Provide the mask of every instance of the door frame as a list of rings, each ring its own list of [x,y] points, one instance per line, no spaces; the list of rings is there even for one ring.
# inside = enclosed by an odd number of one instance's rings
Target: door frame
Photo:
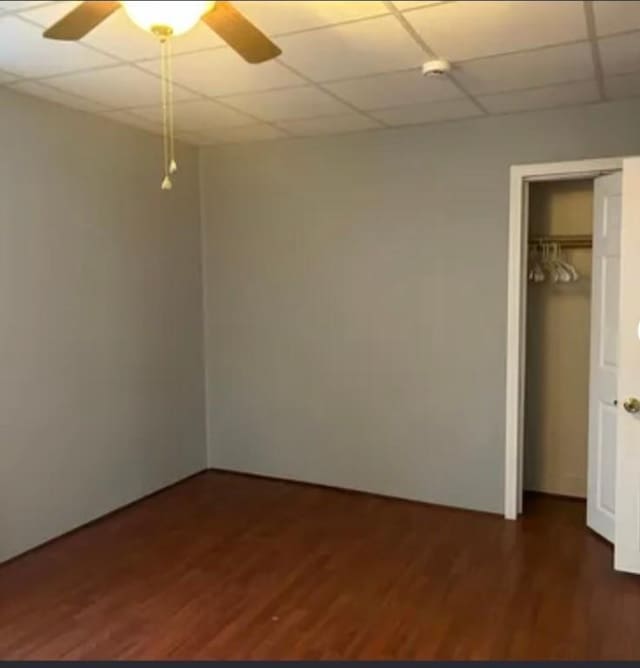
[[[508,261],[506,390],[504,514],[506,519],[515,520],[522,511],[523,464],[524,452],[524,424],[527,288],[528,228],[528,183],[536,181],[553,181],[594,177],[623,169],[623,157],[614,157],[562,162],[515,165],[510,168],[510,193]]]

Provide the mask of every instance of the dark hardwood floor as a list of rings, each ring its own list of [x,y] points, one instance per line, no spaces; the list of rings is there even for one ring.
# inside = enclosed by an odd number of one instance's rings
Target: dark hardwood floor
[[[269,480],[213,472],[202,474],[0,567],[0,659],[322,658],[559,659],[640,659],[640,578],[613,572],[611,548],[584,527],[584,505],[574,501],[541,497],[531,498],[525,518],[515,524],[500,517]]]

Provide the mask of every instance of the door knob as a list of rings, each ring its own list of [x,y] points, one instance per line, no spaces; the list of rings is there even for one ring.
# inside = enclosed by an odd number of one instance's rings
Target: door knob
[[[624,405],[624,409],[629,413],[635,414],[640,412],[640,398],[632,397],[625,400]]]

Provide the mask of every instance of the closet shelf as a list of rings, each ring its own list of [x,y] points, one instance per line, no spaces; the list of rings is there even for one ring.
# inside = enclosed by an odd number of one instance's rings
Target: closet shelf
[[[529,246],[532,247],[550,244],[554,244],[561,248],[592,248],[592,235],[551,235],[545,236],[533,237],[529,239]]]

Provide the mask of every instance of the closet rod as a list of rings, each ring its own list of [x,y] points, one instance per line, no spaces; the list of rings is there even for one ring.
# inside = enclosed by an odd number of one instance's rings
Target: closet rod
[[[530,238],[529,242],[529,246],[536,246],[544,244],[556,244],[562,248],[592,248],[592,235],[550,235]]]

